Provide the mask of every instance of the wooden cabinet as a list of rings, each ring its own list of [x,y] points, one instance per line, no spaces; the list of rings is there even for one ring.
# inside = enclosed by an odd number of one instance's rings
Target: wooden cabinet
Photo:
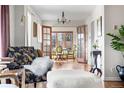
[[[52,38],[51,33],[52,35],[52,27],[48,26],[42,26],[42,46],[43,56],[50,56],[51,59],[51,51],[52,41],[51,43]]]

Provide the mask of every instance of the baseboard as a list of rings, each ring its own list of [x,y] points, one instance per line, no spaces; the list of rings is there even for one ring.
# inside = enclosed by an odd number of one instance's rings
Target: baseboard
[[[122,80],[118,77],[106,77],[105,76],[104,81],[120,81]]]

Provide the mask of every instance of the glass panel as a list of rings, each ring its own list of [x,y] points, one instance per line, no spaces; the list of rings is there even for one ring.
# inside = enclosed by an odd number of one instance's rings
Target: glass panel
[[[50,46],[50,41],[46,41],[44,40],[43,46],[47,46],[45,45]]]
[[[50,33],[50,28],[46,28],[47,32],[45,33]]]
[[[62,46],[63,48],[67,47],[65,45],[65,33],[57,33],[58,37],[57,40],[58,38],[57,42],[58,41],[57,43],[59,44],[56,46]]]
[[[67,48],[72,48],[73,42],[73,33],[67,32],[69,33],[65,32],[60,32],[62,33],[58,32],[60,33],[55,32],[57,33],[52,33],[52,47],[54,52],[55,47],[59,46],[63,46],[61,47],[66,49]]]
[[[46,28],[43,28],[43,33],[46,33]]]
[[[50,34],[44,34],[44,38],[43,39],[51,40],[50,39]]]
[[[52,33],[52,48],[55,48],[56,46],[56,33]]]
[[[50,51],[50,47],[48,46],[44,46],[43,51],[48,52]]]
[[[78,52],[77,56],[80,58],[84,57],[84,35],[82,31],[81,32],[81,28],[77,30],[79,30],[78,33],[77,37],[78,36],[77,38],[79,40],[77,41],[78,47]],[[82,28],[82,30],[83,30],[83,29]]]

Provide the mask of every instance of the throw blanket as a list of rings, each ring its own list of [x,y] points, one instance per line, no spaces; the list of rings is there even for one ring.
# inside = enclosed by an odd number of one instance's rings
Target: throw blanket
[[[102,88],[103,86],[103,84],[101,78],[92,73],[81,70],[55,70],[57,71],[52,71],[48,72],[47,77],[47,87],[50,88]]]

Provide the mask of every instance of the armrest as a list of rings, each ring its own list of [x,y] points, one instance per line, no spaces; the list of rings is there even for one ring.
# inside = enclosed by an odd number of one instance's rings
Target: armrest
[[[17,75],[17,73],[0,73],[0,78],[7,77],[16,77]]]
[[[3,80],[0,82],[5,83],[6,81],[6,79],[10,78],[8,79],[13,78],[14,79],[13,83],[17,85],[18,87],[20,83],[21,84],[21,82],[20,82],[18,76],[17,78],[18,74],[19,73],[13,72],[14,73],[7,71],[9,72],[1,73],[0,74],[0,80]]]
[[[13,58],[7,57],[3,57],[1,58],[0,59],[2,61],[13,61],[15,59]]]

